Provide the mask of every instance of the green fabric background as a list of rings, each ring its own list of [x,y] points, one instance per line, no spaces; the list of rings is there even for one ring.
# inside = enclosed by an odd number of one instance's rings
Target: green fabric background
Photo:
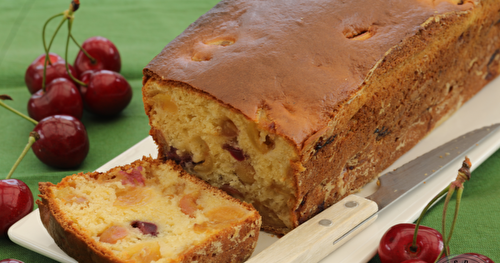
[[[82,42],[89,37],[99,35],[112,40],[118,48],[122,57],[122,73],[129,81],[133,88],[134,94],[132,102],[118,117],[111,119],[101,119],[85,113],[83,120],[89,134],[90,144],[90,152],[83,164],[75,170],[60,170],[49,167],[38,161],[31,150],[27,155],[12,177],[26,181],[32,190],[35,198],[38,194],[37,183],[41,181],[59,182],[63,176],[82,171],[86,172],[94,170],[146,137],[149,131],[148,120],[144,112],[141,97],[141,86],[142,68],[170,41],[200,16],[216,4],[218,0],[151,0],[145,1],[119,0],[83,0],[74,22],[73,33],[78,41]],[[8,94],[15,99],[6,103],[25,113],[27,102],[30,95],[24,83],[24,73],[29,64],[43,52],[41,37],[42,25],[49,16],[66,10],[70,1],[55,0],[47,1],[21,0],[0,0],[0,94]],[[500,206],[500,191],[496,183],[500,178],[500,151],[498,151],[472,173],[472,182],[466,183],[459,221],[451,245],[453,254],[468,252],[482,253],[496,261],[500,261],[500,251],[498,247]],[[5,177],[27,142],[29,133],[33,128],[32,124],[1,108],[0,113],[0,177]],[[16,245],[6,238],[0,238],[0,258],[16,258],[25,262],[55,262],[50,259]],[[442,201],[425,216],[424,225],[440,229]],[[56,38],[51,51],[64,55],[66,32],[65,26]],[[77,52],[76,46],[71,45],[69,61],[73,62]],[[49,36],[60,19],[56,19],[48,28]],[[371,262],[380,262],[376,257]]]

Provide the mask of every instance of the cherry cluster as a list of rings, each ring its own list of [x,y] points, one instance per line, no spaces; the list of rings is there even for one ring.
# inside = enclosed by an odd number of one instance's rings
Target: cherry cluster
[[[124,77],[118,73],[121,68],[121,58],[116,46],[109,40],[103,37],[91,37],[80,46],[71,33],[71,29],[74,15],[80,4],[78,0],[73,0],[69,9],[48,19],[43,28],[43,41],[45,52],[31,63],[26,71],[25,78],[26,85],[32,95],[28,102],[28,117],[4,103],[3,100],[12,100],[8,95],[0,95],[0,105],[32,122],[35,126],[29,137],[29,141],[21,155],[5,179],[0,181],[0,238],[6,235],[7,231],[10,226],[33,210],[34,203],[32,193],[27,185],[20,180],[10,177],[30,148],[41,161],[50,166],[64,169],[77,167],[83,162],[89,152],[89,142],[87,132],[81,120],[84,109],[97,116],[108,117],[117,115],[128,105],[132,97],[132,91],[131,87]],[[54,53],[49,52],[55,36],[60,28],[66,21],[68,25],[68,35],[66,45],[65,59]],[[48,45],[45,40],[45,30],[48,23],[56,17],[63,17]],[[72,66],[67,61],[69,40],[71,39],[80,48]],[[11,259],[2,262],[19,262]]]
[[[378,253],[380,259],[382,263],[433,263],[450,256],[450,250],[449,245],[456,221],[462,194],[464,188],[463,184],[470,179],[470,170],[471,164],[470,160],[466,157],[459,171],[456,180],[434,197],[426,206],[415,224],[397,224],[390,228],[383,236],[379,244]],[[420,225],[421,220],[430,207],[446,194],[443,212],[442,227],[442,234],[435,229]],[[448,204],[455,191],[457,192],[455,212],[452,225],[447,236],[446,233],[446,217]],[[485,263],[494,263],[491,259],[483,255],[474,253],[461,254],[478,258]],[[459,262],[453,261],[449,260],[449,262]]]
[[[103,37],[91,37],[84,42],[73,64],[69,64],[60,56],[54,53],[43,54],[33,61],[26,71],[25,80],[27,86],[32,95],[28,103],[28,112],[30,117],[38,121],[50,116],[58,114],[68,115],[81,120],[84,109],[98,116],[109,117],[117,115],[128,105],[132,98],[132,89],[124,77],[118,73],[121,68],[121,58],[116,46],[109,40]]]

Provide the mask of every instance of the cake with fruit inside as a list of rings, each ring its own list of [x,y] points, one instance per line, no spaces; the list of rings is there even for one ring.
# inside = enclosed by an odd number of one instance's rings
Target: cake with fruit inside
[[[223,0],[171,42],[144,68],[143,99],[151,128],[150,133],[158,145],[159,159],[176,161],[187,171],[241,199],[253,204],[263,217],[263,229],[284,234],[329,206],[364,186],[452,114],[499,73],[500,45],[500,0],[435,0],[287,1]]]
[[[40,211],[42,222],[59,247],[79,262],[242,262],[250,257],[256,245],[261,224],[261,217],[252,206],[231,197],[224,192],[211,186],[195,177],[186,173],[172,162],[165,164],[147,157],[128,165],[114,168],[104,173],[97,172],[68,176],[56,185],[49,183],[40,183],[41,200],[37,201]]]

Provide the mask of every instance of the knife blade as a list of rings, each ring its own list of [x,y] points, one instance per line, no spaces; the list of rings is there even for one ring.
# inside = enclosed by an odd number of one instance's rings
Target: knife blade
[[[379,177],[378,181],[379,187],[375,193],[365,198],[354,195],[350,195],[340,201],[304,223],[278,240],[266,249],[251,258],[247,263],[268,262],[292,262],[296,263],[311,262],[318,262],[367,227],[376,220],[378,214],[392,204],[458,159],[462,158],[473,148],[493,134],[500,131],[500,122],[493,125],[481,128],[460,136],[434,149],[398,168]]]

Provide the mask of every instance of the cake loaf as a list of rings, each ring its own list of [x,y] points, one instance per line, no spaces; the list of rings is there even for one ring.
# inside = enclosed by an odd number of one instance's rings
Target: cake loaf
[[[174,262],[242,262],[250,257],[254,249],[258,238],[261,222],[261,218],[252,206],[233,198],[193,176],[186,173],[173,162],[163,163],[146,157],[129,165],[114,168],[104,174],[96,172],[69,176],[56,185],[49,183],[40,183],[41,201],[37,200],[40,210],[42,222],[59,247],[79,262],[121,262],[125,263]]]
[[[159,157],[165,160],[174,160],[191,173],[241,199],[252,204],[262,216],[264,230],[284,234],[342,198],[356,191],[374,178],[433,129],[446,119],[499,73],[500,23],[500,0],[371,0],[349,1],[338,0],[292,1],[223,0],[170,43],[143,70],[143,100],[151,128],[150,133],[158,145]]]

